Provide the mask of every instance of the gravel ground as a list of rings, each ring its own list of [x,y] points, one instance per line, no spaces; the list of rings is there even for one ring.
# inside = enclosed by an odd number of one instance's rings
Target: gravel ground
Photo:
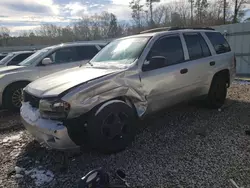
[[[123,169],[127,174],[129,183],[135,187],[200,187],[211,187],[215,188],[219,187],[236,188],[235,182],[239,187],[250,188],[250,136],[246,135],[245,131],[250,129],[250,85],[245,85],[236,83],[229,89],[228,98],[226,104],[220,111],[205,109],[192,104],[179,105],[173,108],[165,110],[138,123],[138,124],[143,125],[132,147],[120,153],[111,155],[102,155],[94,152],[84,151],[80,153],[71,152],[66,153],[49,150],[38,145],[20,125],[19,117],[15,115],[0,120],[0,127],[5,122],[16,124],[15,130],[1,130],[0,135],[0,163],[1,167],[0,176],[0,187],[8,188],[13,187],[27,188],[40,186],[45,187],[75,187],[75,182],[88,171],[94,168],[102,166],[112,175],[118,168]]]

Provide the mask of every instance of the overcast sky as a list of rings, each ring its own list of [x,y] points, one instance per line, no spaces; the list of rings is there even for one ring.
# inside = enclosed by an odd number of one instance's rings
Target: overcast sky
[[[100,13],[103,11],[107,11],[113,13],[117,16],[119,20],[129,20],[131,17],[131,11],[129,7],[129,2],[132,0],[0,0],[0,26],[5,26],[10,29],[12,34],[16,35],[22,30],[29,30],[34,29],[45,23],[51,23],[59,25],[65,26],[85,15],[91,15],[96,13]],[[173,0],[161,0],[161,3],[171,2]],[[147,0],[142,0],[142,3],[146,1]]]
[[[0,25],[5,26],[11,29],[12,33],[16,33],[22,30],[26,30],[33,29],[44,23],[55,23],[59,25],[66,25],[84,15],[89,15],[106,11],[114,13],[121,20],[125,20],[130,19],[130,9],[128,5],[131,0],[0,0]],[[165,1],[169,0],[162,0]]]

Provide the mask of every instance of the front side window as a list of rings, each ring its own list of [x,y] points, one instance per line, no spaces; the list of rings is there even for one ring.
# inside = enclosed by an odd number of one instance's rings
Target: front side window
[[[152,47],[147,58],[147,60],[149,60],[153,57],[158,56],[162,56],[166,58],[166,65],[172,65],[180,63],[184,61],[184,56],[182,44],[179,36],[171,36],[169,37],[165,37],[156,41],[154,45]]]
[[[62,48],[57,50],[53,53],[46,57],[49,58],[50,58],[53,63],[53,64],[57,64],[68,63],[73,62],[78,60],[77,53],[75,47],[70,47],[66,48]]]
[[[17,65],[24,66],[30,66],[38,61],[47,54],[50,53],[48,52],[54,48],[51,47],[47,47],[49,48],[46,48],[39,50],[38,51],[27,58],[25,59],[20,63]]]
[[[95,47],[97,46],[92,45],[94,46],[78,46],[76,47],[77,53],[77,58],[78,56],[77,60],[79,61],[84,60],[89,60],[91,59],[99,52],[97,48]]]
[[[135,37],[120,39],[114,41],[110,43],[97,54],[91,61],[94,67],[95,66],[100,66],[104,68],[113,67],[113,66],[117,68],[119,67],[121,68],[125,68],[131,65],[135,60],[139,58],[143,50],[150,38],[151,37],[146,37],[142,36],[144,37]]]
[[[215,50],[217,54],[219,54],[229,52],[231,51],[230,47],[228,43],[222,34],[218,32],[207,32],[205,33],[214,47]]]
[[[188,49],[189,55],[190,60],[193,60],[201,58],[210,56],[211,55],[208,47],[205,41],[201,35],[196,33],[185,33],[184,36],[186,43]]]

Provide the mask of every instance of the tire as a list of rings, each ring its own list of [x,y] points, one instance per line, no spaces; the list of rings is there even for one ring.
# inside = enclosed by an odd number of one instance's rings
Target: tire
[[[22,97],[22,89],[29,83],[14,83],[6,88],[6,90],[4,94],[4,98],[3,99],[4,105],[7,109],[11,111],[18,112],[20,110]]]
[[[213,109],[217,109],[224,105],[227,94],[227,82],[225,77],[221,75],[217,75],[219,76],[215,76],[210,87],[209,92],[206,98],[206,103],[207,107]]]
[[[135,136],[136,129],[135,128],[135,114],[132,108],[122,101],[115,100],[107,103],[102,106],[96,110],[94,110],[89,121],[87,128],[88,142],[89,146],[93,149],[97,149],[99,151],[103,153],[115,153],[123,150],[132,143]]]

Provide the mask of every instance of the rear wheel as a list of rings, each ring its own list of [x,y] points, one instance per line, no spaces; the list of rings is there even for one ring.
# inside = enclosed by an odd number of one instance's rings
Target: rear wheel
[[[135,115],[133,109],[123,102],[124,101],[114,100],[101,106],[100,108],[93,112],[93,114],[89,122],[87,127],[88,141],[91,147],[105,153],[111,153],[118,152],[124,149],[131,144],[134,138],[135,134],[135,124],[134,126],[135,119]]]
[[[24,83],[15,83],[7,87],[5,92],[4,95],[3,101],[5,105],[5,106],[8,110],[15,111],[19,111],[21,106],[22,96],[22,92],[23,88],[28,84],[23,82]]]
[[[206,98],[206,104],[209,108],[216,109],[221,107],[225,102],[225,101],[227,94],[227,82],[225,77],[221,75],[221,76],[219,75],[214,78],[210,87],[209,93],[208,94]]]

